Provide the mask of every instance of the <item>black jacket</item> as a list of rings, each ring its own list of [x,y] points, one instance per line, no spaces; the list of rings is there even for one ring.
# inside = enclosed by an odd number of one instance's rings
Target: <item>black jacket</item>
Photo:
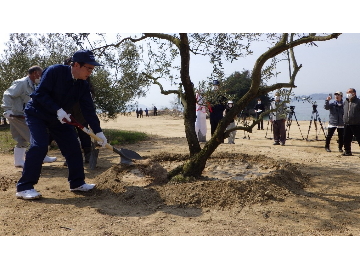
[[[350,99],[346,99],[344,103],[344,118],[343,116],[344,124],[347,125],[360,125],[360,99],[358,99],[355,95],[355,97],[351,99],[351,101],[348,100]]]

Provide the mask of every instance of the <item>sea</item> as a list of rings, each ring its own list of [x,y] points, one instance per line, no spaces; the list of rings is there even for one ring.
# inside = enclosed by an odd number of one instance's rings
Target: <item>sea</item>
[[[324,109],[325,101],[326,100],[312,100],[311,103],[307,101],[298,101],[294,100],[287,104],[288,110],[288,111],[292,113],[288,113],[288,118],[291,116],[292,121],[306,121],[315,120],[320,122],[320,121],[324,123],[329,121],[329,111]],[[264,116],[264,120],[268,120],[268,116]],[[289,109],[292,108],[293,110]]]
[[[292,115],[292,120],[305,121],[309,120],[310,121],[311,119],[323,122],[328,122],[329,120],[329,111],[324,109],[325,102],[325,98],[324,100],[312,100],[313,104],[308,102],[309,101],[292,101],[287,105],[288,107],[293,106],[294,106],[294,112]],[[315,107],[312,107],[314,103]],[[314,111],[315,108],[315,113]]]

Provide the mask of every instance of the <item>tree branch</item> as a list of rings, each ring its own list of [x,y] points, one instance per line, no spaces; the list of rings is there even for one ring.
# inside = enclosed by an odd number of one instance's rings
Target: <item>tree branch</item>
[[[156,78],[146,73],[142,72],[141,74],[143,75],[148,79],[152,81],[152,83],[158,85],[160,89],[161,94],[167,95],[171,94],[175,94],[179,95],[179,90],[164,90],[164,89],[161,83],[156,80],[159,78]]]

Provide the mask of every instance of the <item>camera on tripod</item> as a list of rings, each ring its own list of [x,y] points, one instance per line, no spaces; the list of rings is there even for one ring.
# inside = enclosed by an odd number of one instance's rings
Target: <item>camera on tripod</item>
[[[295,107],[296,106],[290,106],[290,110],[293,111],[294,111]]]

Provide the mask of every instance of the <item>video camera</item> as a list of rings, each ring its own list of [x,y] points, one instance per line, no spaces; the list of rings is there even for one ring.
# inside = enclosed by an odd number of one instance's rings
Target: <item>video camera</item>
[[[290,110],[293,111],[294,111],[295,107],[296,106],[290,106]]]

